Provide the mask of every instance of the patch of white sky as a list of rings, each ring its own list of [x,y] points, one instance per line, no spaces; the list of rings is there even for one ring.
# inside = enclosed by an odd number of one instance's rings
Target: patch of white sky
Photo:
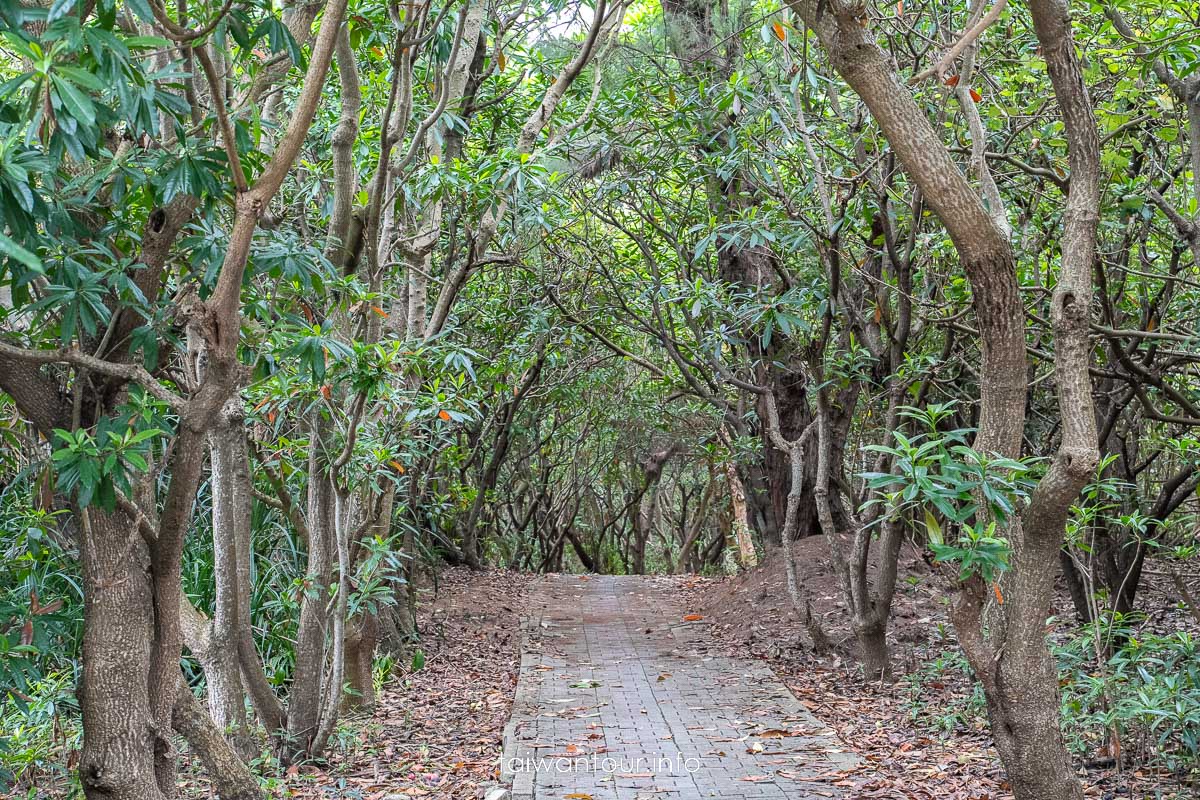
[[[570,37],[577,34],[581,34],[590,28],[595,14],[595,0],[582,0],[575,2],[568,1],[561,10],[547,15],[543,24],[536,29],[535,38],[553,38]],[[632,0],[628,5],[622,27],[623,31],[629,29],[632,19],[641,18],[657,9],[659,0]],[[614,4],[614,0],[609,0],[608,5],[610,11]]]

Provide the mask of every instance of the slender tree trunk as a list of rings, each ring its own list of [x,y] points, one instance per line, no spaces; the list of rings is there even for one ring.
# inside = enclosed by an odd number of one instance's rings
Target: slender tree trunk
[[[348,621],[345,648],[345,673],[349,691],[344,700],[345,707],[357,710],[373,710],[376,701],[374,689],[373,671],[374,655],[382,635],[381,615],[391,611],[385,607],[381,612],[364,607]],[[377,538],[385,540],[390,536],[395,494],[395,484],[388,480],[382,489],[377,516],[364,535],[363,540]],[[365,509],[369,503],[362,503]]]
[[[686,572],[689,564],[693,561],[695,543],[704,529],[704,525],[708,520],[708,509],[717,485],[715,474],[710,462],[710,470],[709,479],[703,490],[696,510],[690,523],[686,526],[678,557],[675,564],[674,573],[681,574]]]
[[[239,755],[224,738],[220,729],[215,726],[189,688],[181,682],[178,697],[174,707],[172,721],[174,729],[182,735],[203,764],[213,783],[213,790],[218,800],[262,800],[264,794],[255,775],[249,770]]]
[[[725,466],[726,476],[732,508],[731,523],[733,538],[737,546],[739,562],[744,569],[754,569],[758,562],[751,532],[750,515],[746,497],[745,487],[737,471],[737,467],[732,461],[728,461]]]
[[[215,602],[210,634],[211,664],[217,679],[208,681],[208,701],[213,720],[219,730],[224,731],[235,750],[245,759],[254,754],[254,744],[247,726],[238,645],[241,638],[243,581],[249,581],[249,569],[243,567],[250,554],[242,551],[242,544],[249,541],[251,505],[248,454],[240,399],[228,402],[209,435],[212,483]]]
[[[323,702],[324,675],[327,652],[326,646],[329,626],[329,590],[333,570],[335,526],[334,509],[336,489],[317,457],[318,447],[313,447],[309,462],[309,479],[307,519],[309,535],[307,567],[295,648],[295,666],[293,682],[289,694],[287,760],[295,760],[308,756],[316,736]],[[314,441],[321,437],[324,423],[317,421],[312,428]]]

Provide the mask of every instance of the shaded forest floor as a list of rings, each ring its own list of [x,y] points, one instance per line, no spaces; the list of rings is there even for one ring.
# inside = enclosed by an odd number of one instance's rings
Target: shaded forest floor
[[[733,578],[676,578],[695,612],[705,617],[715,646],[765,659],[801,701],[839,733],[846,746],[864,758],[851,797],[934,800],[1012,800],[1009,788],[989,734],[982,701],[960,655],[947,614],[948,598],[940,583],[923,561],[903,553],[889,637],[897,681],[892,685],[864,684],[853,658],[853,640],[836,578],[826,561],[826,544],[820,536],[798,541],[794,552],[799,579],[809,592],[815,611],[841,653],[818,659],[789,607],[782,558],[768,558],[766,565]],[[1131,766],[1119,772],[1103,758],[1077,764],[1086,796],[1117,800],[1124,798],[1181,798],[1197,796],[1169,776]],[[1056,614],[1072,613],[1064,590],[1058,600]]]
[[[893,654],[899,681],[891,685],[864,684],[852,659],[850,632],[834,623],[844,617],[836,583],[825,562],[823,541],[815,537],[798,543],[797,566],[817,611],[842,653],[816,659],[789,609],[780,558],[767,558],[768,565],[733,578],[658,576],[645,579],[670,592],[708,628],[712,653],[764,659],[810,711],[835,730],[847,749],[859,754],[863,764],[842,783],[848,797],[911,800],[1007,800],[1011,798],[973,686],[962,668],[945,613],[945,601],[923,562],[903,559],[892,629]],[[384,685],[375,712],[344,719],[330,764],[292,770],[271,784],[276,797],[386,799],[410,797],[481,799],[498,781],[499,759],[519,670],[521,641],[520,618],[536,576],[451,569],[441,574],[437,589],[423,588],[419,617],[425,663],[419,671],[399,664]],[[1191,797],[1153,774],[1128,767],[1125,771],[1079,766],[1088,796],[1107,799]]]
[[[343,715],[326,764],[297,766],[267,783],[271,796],[285,798],[333,798],[355,800],[416,797],[439,798],[480,798],[497,780],[503,730],[509,717],[519,669],[521,608],[533,576],[497,571],[473,573],[465,569],[449,569],[438,577],[437,584],[420,589],[419,627],[422,632],[420,669],[410,660],[395,665],[381,687],[374,712]]]

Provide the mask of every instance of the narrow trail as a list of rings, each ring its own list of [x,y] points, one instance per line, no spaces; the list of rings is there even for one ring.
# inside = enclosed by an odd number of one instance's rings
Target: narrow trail
[[[753,800],[840,797],[837,773],[857,763],[823,724],[808,711],[762,662],[707,652],[702,629],[688,622],[665,583],[642,577],[550,576],[540,581],[525,621],[521,669],[512,716],[505,734],[504,771],[513,784],[513,800],[631,800],[657,798]]]

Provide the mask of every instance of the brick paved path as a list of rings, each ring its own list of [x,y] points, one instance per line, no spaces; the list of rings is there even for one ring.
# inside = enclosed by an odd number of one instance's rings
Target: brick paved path
[[[673,605],[671,588],[653,578],[553,576],[544,578],[525,625],[525,643],[513,714],[506,733],[504,773],[512,782],[514,800],[631,800],[661,798],[741,800],[779,798],[794,800],[839,797],[836,772],[856,764],[829,730],[800,704],[762,662],[705,652],[704,625],[683,620],[686,611]]]

